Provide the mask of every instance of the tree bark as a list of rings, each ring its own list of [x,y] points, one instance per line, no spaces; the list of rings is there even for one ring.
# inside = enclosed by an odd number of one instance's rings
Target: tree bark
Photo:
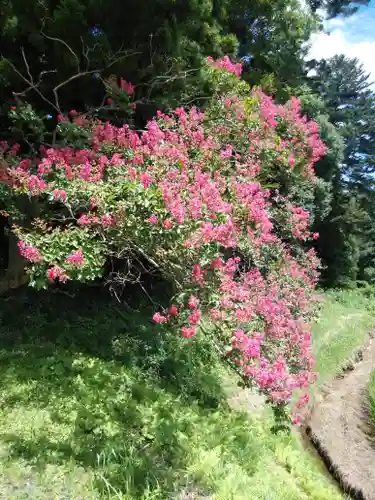
[[[27,276],[25,272],[25,261],[20,254],[17,244],[18,240],[16,236],[9,230],[8,245],[8,264],[6,269],[4,275],[0,277],[0,294],[6,293],[8,290],[15,289],[23,285],[27,282]]]

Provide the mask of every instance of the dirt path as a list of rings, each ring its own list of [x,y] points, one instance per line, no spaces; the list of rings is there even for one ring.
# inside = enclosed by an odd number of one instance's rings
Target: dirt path
[[[375,368],[375,340],[372,336],[362,351],[362,360],[355,365],[354,369],[335,379],[325,386],[322,391],[322,401],[316,404],[313,410],[309,424],[308,432],[315,446],[332,473],[340,483],[345,491],[356,499],[363,500],[375,500],[375,443],[371,440],[367,423],[365,406],[367,387],[371,371]]]

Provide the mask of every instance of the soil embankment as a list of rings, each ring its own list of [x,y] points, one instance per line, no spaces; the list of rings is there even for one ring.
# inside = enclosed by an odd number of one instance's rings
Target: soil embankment
[[[354,498],[361,500],[375,500],[375,442],[371,436],[367,421],[366,409],[367,389],[371,371],[375,368],[375,341],[373,334],[361,351],[358,361],[342,374],[324,386],[321,401],[317,403],[313,409],[307,430],[311,440],[332,474],[338,481],[344,490]]]

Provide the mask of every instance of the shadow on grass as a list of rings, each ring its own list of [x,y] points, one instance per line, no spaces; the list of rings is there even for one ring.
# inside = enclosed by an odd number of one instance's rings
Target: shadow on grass
[[[0,316],[0,440],[7,445],[11,457],[20,457],[40,469],[51,463],[57,464],[72,460],[86,467],[93,468],[115,488],[139,498],[146,491],[161,487],[163,491],[172,491],[184,479],[180,477],[189,443],[189,436],[194,432],[191,412],[209,412],[208,408],[217,407],[224,398],[215,370],[217,359],[207,339],[202,338],[187,342],[172,331],[162,330],[150,322],[152,311],[145,308],[138,312],[128,312],[96,291],[86,290],[72,298],[65,295],[27,291],[2,301]],[[100,480],[97,485],[100,489],[106,486]]]

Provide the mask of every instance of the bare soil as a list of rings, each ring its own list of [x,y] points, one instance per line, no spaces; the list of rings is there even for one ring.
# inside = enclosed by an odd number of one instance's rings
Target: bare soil
[[[372,335],[357,357],[357,362],[348,366],[345,372],[325,385],[322,390],[320,401],[316,403],[312,411],[307,431],[314,445],[332,474],[338,481],[343,489],[355,499],[364,500],[375,500],[375,444],[368,425],[366,408],[367,388],[371,372],[375,367],[375,340]]]

